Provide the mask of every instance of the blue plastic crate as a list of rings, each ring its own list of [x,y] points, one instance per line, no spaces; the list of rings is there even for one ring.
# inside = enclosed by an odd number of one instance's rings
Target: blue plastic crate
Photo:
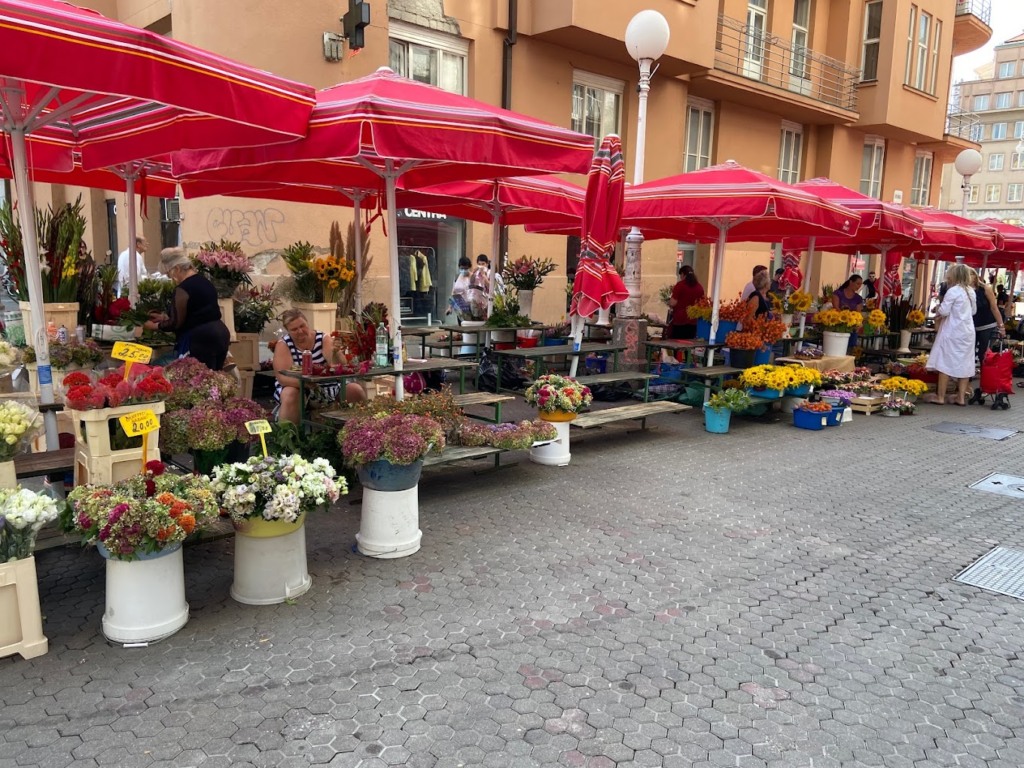
[[[795,427],[810,430],[822,430],[827,424],[830,414],[806,411],[801,409],[796,409],[793,414],[793,422]]]

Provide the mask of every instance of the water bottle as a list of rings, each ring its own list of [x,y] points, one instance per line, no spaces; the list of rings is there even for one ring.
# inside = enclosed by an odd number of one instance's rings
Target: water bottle
[[[57,331],[56,338],[57,342],[61,344],[68,344],[68,331],[65,325],[62,324]]]
[[[46,331],[47,337],[49,341],[56,341],[58,329],[54,322],[51,320],[47,322]]]
[[[387,333],[382,323],[376,328],[376,339],[375,362],[376,367],[387,367],[389,360],[389,346]]]
[[[86,329],[84,325],[80,325],[76,327],[76,339],[79,344],[84,344],[86,340]]]

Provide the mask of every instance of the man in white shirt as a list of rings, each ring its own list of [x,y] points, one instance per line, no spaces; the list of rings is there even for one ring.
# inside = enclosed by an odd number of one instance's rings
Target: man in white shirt
[[[741,295],[741,300],[746,301],[756,290],[752,279],[752,280],[745,285]],[[767,266],[761,265],[756,265],[752,271],[752,278],[755,277],[760,272],[768,270]]]
[[[127,248],[119,254],[117,263],[118,271],[118,281],[119,295],[124,294],[124,288],[129,284],[129,272],[130,268],[129,255],[129,250]],[[149,275],[145,266],[145,255],[148,245],[144,237],[136,237],[135,243],[137,272],[137,280],[141,280]]]

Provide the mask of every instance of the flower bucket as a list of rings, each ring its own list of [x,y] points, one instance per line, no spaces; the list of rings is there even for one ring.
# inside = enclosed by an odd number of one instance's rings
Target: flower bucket
[[[230,592],[232,598],[238,602],[249,605],[265,605],[281,603],[299,596],[309,590],[311,582],[307,567],[305,527],[305,515],[300,515],[296,521],[252,519],[236,525],[234,564],[234,577]]]
[[[287,535],[296,531],[304,524],[306,514],[302,513],[292,522],[279,519],[268,520],[261,517],[248,518],[240,522],[235,522],[234,526],[237,533],[254,538],[274,538]]]
[[[743,369],[752,368],[755,364],[756,350],[750,350],[729,348],[729,364],[733,367]]]
[[[540,410],[537,417],[545,421],[555,423],[570,422],[576,419],[578,414],[574,412],[562,411],[561,410],[549,411]]]
[[[588,354],[584,360],[584,366],[588,374],[602,374],[607,372],[607,357],[603,355],[593,354]]]
[[[42,621],[34,556],[5,563],[0,563],[0,658],[17,654],[28,660],[44,654],[48,651],[48,642],[42,631]]]
[[[364,487],[361,509],[360,527],[356,537],[358,551],[363,555],[380,559],[393,559],[412,555],[420,549],[422,536],[418,523],[418,485],[407,489],[395,491],[382,491]]]
[[[102,632],[108,640],[118,643],[150,643],[166,638],[181,629],[189,619],[189,606],[185,599],[184,575],[182,549],[179,544],[155,553],[142,555],[138,560],[128,561],[111,559],[103,546],[96,547],[106,560],[105,611],[102,622]]]
[[[705,420],[705,430],[710,433],[719,434],[723,434],[728,433],[730,424],[731,412],[728,408],[714,409],[706,405],[703,407]]]
[[[698,319],[696,325],[696,338],[708,340],[710,336],[710,323],[708,320]]]
[[[495,349],[513,349],[516,345],[516,335],[515,331],[492,331],[490,334],[490,339]]]
[[[540,342],[540,331],[536,330],[521,330],[516,333],[516,345],[520,348],[533,348],[538,346]]]
[[[564,337],[548,337],[543,340],[543,346],[562,346],[569,343],[569,339]]]
[[[834,406],[830,414],[825,414],[826,418],[826,426],[839,426],[842,422],[843,415],[845,408],[840,406]]]
[[[810,430],[823,430],[827,424],[828,414],[812,412],[799,409],[794,411],[793,416],[793,423],[795,427]]]
[[[881,416],[893,418],[902,416],[899,410],[887,410],[883,409],[880,413]]]
[[[761,349],[754,352],[754,365],[764,365],[769,364],[771,360],[772,350],[770,346],[766,346]]]
[[[800,397],[807,397],[811,392],[811,385],[807,384],[785,389],[785,395]]]
[[[520,289],[518,292],[518,297],[520,308],[520,313],[526,317],[531,317],[534,294],[534,291],[529,289]]]
[[[385,460],[379,460],[357,467],[357,474],[361,485],[366,489],[387,492],[403,491],[417,487],[423,464],[422,459],[407,465],[397,465]]]
[[[303,312],[311,330],[324,332],[328,334],[336,330],[338,306],[333,303],[296,303],[291,306]]]
[[[533,446],[529,452],[529,457],[532,462],[546,466],[566,466],[571,462],[570,440],[570,419],[554,423],[558,435],[555,440],[539,445]],[[540,417],[544,420],[546,412],[539,412]],[[570,414],[574,419],[577,414]]]
[[[911,340],[912,332],[909,330],[901,330],[899,338],[899,348],[895,351],[900,352],[910,353],[909,345]]]
[[[723,343],[727,335],[732,332],[737,330],[739,323],[736,321],[724,321],[720,320],[715,338],[716,343]],[[709,322],[708,332],[710,335],[710,324]]]
[[[764,400],[771,400],[780,399],[783,395],[783,391],[767,388],[748,388],[747,393],[752,397]]]
[[[231,298],[218,298],[218,304],[220,308],[221,316],[222,321],[227,328],[229,333],[229,341],[233,342],[237,341],[237,337],[234,322],[234,300]]]
[[[462,346],[458,347],[457,355],[473,355],[477,354],[478,348],[478,338],[479,334],[475,332],[463,332],[461,335]],[[472,328],[476,329],[485,327],[485,321],[465,320],[461,322],[460,327],[465,329]]]
[[[839,333],[828,331],[824,331],[822,344],[823,350],[825,356],[846,356],[848,349],[850,333]]]

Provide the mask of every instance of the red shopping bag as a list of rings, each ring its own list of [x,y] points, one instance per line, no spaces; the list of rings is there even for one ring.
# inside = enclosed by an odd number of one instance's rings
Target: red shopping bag
[[[1013,377],[1014,359],[1011,351],[1006,349],[995,351],[989,349],[985,353],[981,368],[980,383],[980,388],[983,393],[991,395],[996,394],[1013,394]]]

